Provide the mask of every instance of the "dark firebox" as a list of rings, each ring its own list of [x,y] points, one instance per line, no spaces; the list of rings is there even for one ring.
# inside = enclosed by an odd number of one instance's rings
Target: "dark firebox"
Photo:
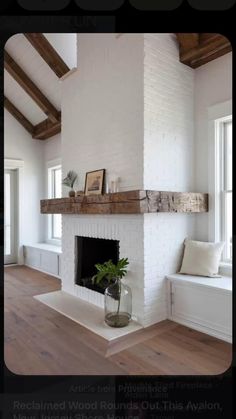
[[[99,263],[103,263],[109,260],[113,260],[113,263],[117,263],[119,259],[119,241],[115,240],[111,240],[94,238],[77,236],[75,239],[75,283],[103,294],[108,284],[105,279],[100,285],[94,284],[93,285],[92,278],[97,272],[95,264]]]

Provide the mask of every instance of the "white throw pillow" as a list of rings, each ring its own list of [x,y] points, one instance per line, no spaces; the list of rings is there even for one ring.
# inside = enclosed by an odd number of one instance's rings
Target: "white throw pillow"
[[[221,277],[218,273],[219,269],[219,265],[223,248],[224,246],[224,242],[214,243],[196,241],[185,239],[185,247],[183,260],[182,265],[180,272],[181,274],[185,274],[201,276],[214,277]]]

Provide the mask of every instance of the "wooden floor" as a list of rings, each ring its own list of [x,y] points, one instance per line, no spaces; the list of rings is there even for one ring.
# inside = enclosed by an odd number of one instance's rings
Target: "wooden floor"
[[[25,267],[13,267],[5,268],[5,362],[8,369],[17,374],[32,375],[131,375],[213,375],[222,373],[228,369],[231,363],[232,353],[232,345],[169,321],[165,321],[135,334],[131,337],[126,337],[108,347],[104,340],[71,320],[46,306],[33,298],[34,295],[50,292],[60,289],[60,281],[53,277]]]

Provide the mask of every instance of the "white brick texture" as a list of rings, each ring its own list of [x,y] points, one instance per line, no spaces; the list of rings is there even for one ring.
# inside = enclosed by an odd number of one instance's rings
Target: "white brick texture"
[[[78,34],[78,71],[63,82],[62,91],[62,112],[63,116],[62,133],[62,161],[64,174],[72,168],[79,172],[79,188],[83,190],[86,172],[104,168],[108,174],[117,174],[121,179],[120,186],[122,190],[142,189],[143,179],[143,155],[142,151],[144,123],[143,106],[143,56],[144,52],[143,45],[143,34],[128,34],[117,38],[115,34]]]
[[[144,64],[144,189],[182,191],[186,192],[194,190],[194,121],[193,117],[194,107],[194,70],[179,62],[179,47],[175,38],[174,34],[144,34],[145,57]]]
[[[145,56],[144,65],[144,189],[180,191],[194,191],[194,137],[193,133],[194,125],[193,113],[194,109],[193,101],[194,97],[194,71],[179,62],[179,48],[173,34],[144,34],[144,41]],[[195,215],[162,213],[160,214],[145,214],[144,219],[144,276],[145,280],[144,297],[144,316],[143,323],[147,326],[167,318],[167,293],[165,281],[165,276],[171,272],[177,272],[179,268],[183,250],[183,242],[186,237],[194,237]]]

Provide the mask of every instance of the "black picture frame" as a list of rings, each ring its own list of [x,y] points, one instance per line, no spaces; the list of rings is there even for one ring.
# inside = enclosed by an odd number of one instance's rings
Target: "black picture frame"
[[[105,173],[105,169],[97,169],[99,170],[91,171],[86,173],[85,183],[84,192],[85,195],[100,195],[104,193],[104,185]]]

